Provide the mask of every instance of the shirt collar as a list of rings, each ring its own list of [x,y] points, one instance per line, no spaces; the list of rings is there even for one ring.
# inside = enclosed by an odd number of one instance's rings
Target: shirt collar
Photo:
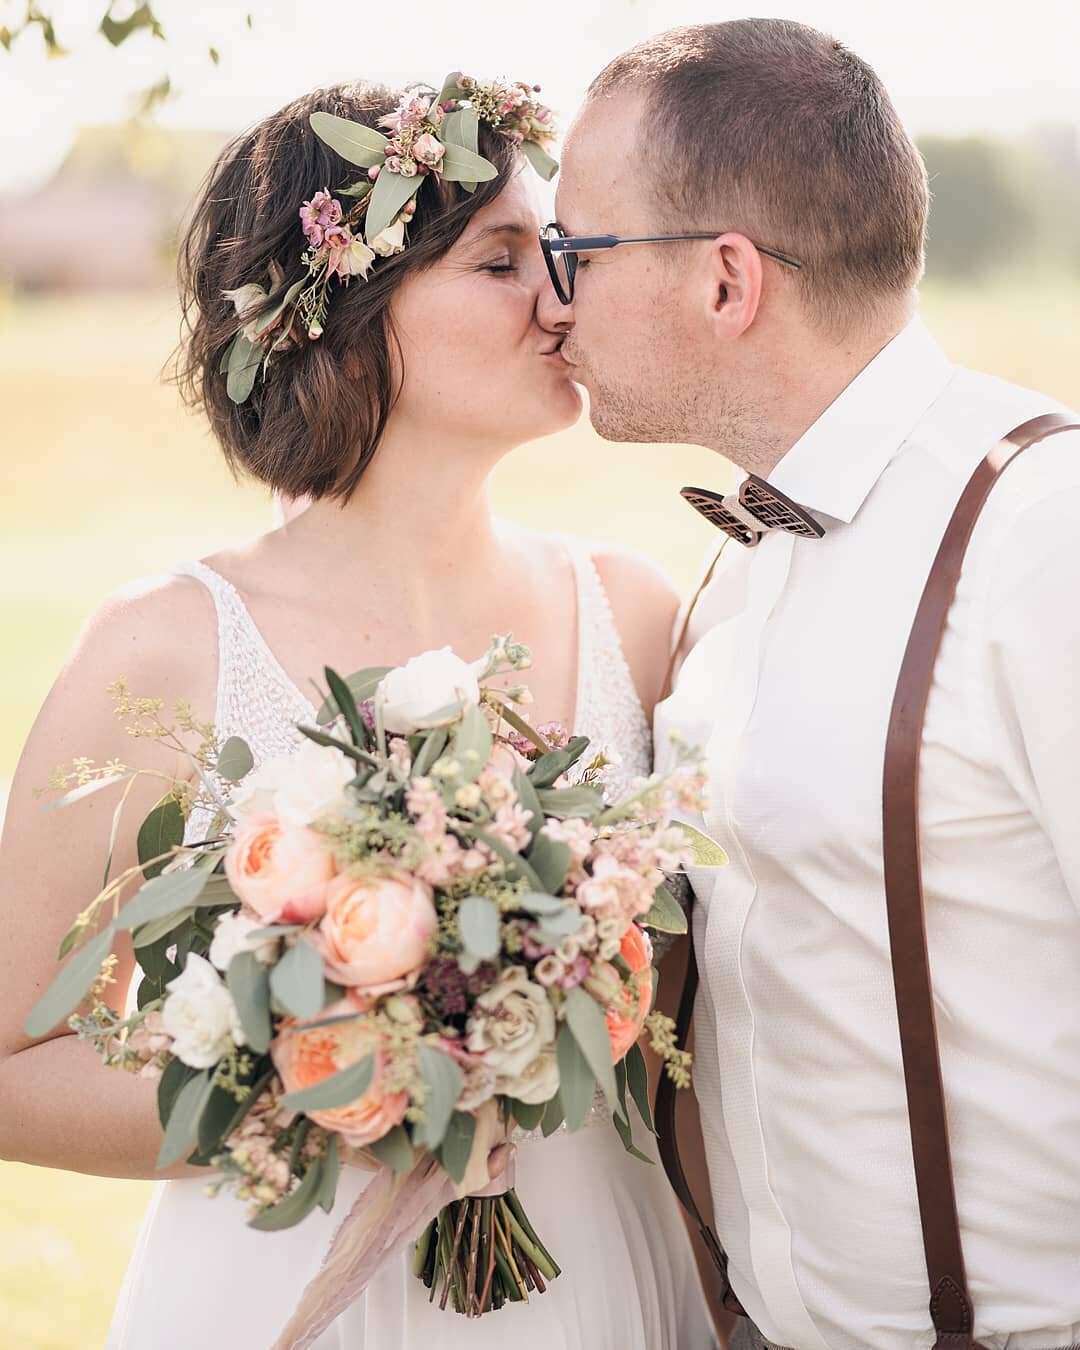
[[[920,318],[915,317],[872,359],[780,460],[767,481],[805,508],[850,523],[884,471],[925,411],[939,396],[955,370]]]

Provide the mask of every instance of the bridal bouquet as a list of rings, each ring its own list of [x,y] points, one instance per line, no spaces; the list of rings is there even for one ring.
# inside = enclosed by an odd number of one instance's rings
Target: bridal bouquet
[[[495,677],[527,667],[528,651],[498,638],[482,660],[470,666],[447,649],[422,655],[401,668],[364,670],[344,680],[327,668],[327,697],[299,752],[255,766],[247,744],[234,736],[222,743],[181,704],[171,725],[160,701],[132,697],[122,682],[114,690],[131,732],[178,746],[197,732],[193,782],[174,781],[138,831],[139,868],[106,881],[61,945],[68,962],[29,1017],[28,1031],[39,1036],[65,1018],[111,1065],[156,1080],[163,1137],[158,1166],[187,1161],[213,1169],[210,1191],[230,1186],[251,1206],[251,1226],[272,1231],[297,1224],[316,1206],[331,1211],[343,1161],[375,1168],[278,1345],[307,1346],[391,1256],[417,1237],[413,1269],[442,1304],[474,1316],[542,1290],[560,1271],[533,1229],[514,1189],[510,1129],[577,1129],[602,1090],[625,1148],[635,1153],[629,1099],[651,1131],[645,1063],[637,1041],[644,1028],[676,1083],[688,1082],[688,1055],[675,1045],[673,1023],[651,1008],[656,985],[649,931],[685,932],[685,916],[663,884],[663,873],[725,860],[715,844],[671,819],[700,805],[702,776],[683,749],[670,772],[639,782],[621,801],[604,800],[606,757],[553,723],[536,730],[525,720],[526,687],[496,688]],[[129,932],[142,974],[134,1012],[108,1003],[114,938]],[[123,766],[77,763],[53,778],[72,800],[136,777]]]

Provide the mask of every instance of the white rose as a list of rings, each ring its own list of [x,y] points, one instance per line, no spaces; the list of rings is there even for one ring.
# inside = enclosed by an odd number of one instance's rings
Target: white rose
[[[226,971],[233,958],[243,952],[253,952],[263,965],[273,965],[277,949],[277,941],[273,939],[252,939],[251,933],[267,926],[264,922],[252,919],[238,911],[229,911],[220,916],[216,924],[208,955],[211,963],[221,971]]]
[[[370,247],[373,252],[373,256],[390,256],[404,251],[405,245],[404,238],[405,222],[403,217],[399,217],[396,221],[381,232],[371,243]]]
[[[469,1025],[467,1045],[472,1053],[482,1053],[496,1072],[496,1092],[526,1101],[538,1102],[550,1099],[558,1085],[558,1072],[554,1062],[555,1014],[545,989],[531,981],[525,967],[515,966],[504,971],[494,986],[478,998]]]
[[[436,717],[441,710],[460,701],[469,706],[479,704],[478,673],[484,663],[469,664],[458,658],[448,646],[413,657],[405,666],[390,671],[378,685],[375,698],[382,704],[384,724],[388,732],[406,735],[455,720],[457,715]]]
[[[229,810],[234,819],[244,815],[269,814],[276,816],[284,826],[307,826],[320,815],[343,803],[343,786],[355,776],[350,761],[336,749],[306,741],[299,751],[292,755],[269,758],[247,776],[233,798]]]
[[[245,1039],[239,1017],[231,995],[212,965],[202,957],[193,953],[188,956],[183,972],[166,986],[169,991],[161,1011],[162,1028],[172,1039],[172,1052],[187,1065],[200,1069],[212,1067],[227,1053],[231,1046],[245,1044]]]

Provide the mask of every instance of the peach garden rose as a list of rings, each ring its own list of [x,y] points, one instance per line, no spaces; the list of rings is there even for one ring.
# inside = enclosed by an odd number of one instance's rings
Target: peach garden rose
[[[374,1053],[375,1071],[367,1090],[356,1100],[334,1108],[307,1111],[308,1115],[325,1129],[339,1132],[346,1143],[360,1149],[382,1138],[403,1120],[409,1101],[408,1092],[387,1093],[385,1086],[387,1059],[382,1035],[369,1019],[361,1017],[305,1030],[303,1022],[286,1018],[271,1045],[272,1060],[288,1093],[308,1089]],[[356,1011],[360,1005],[348,996],[320,1013],[320,1020]]]
[[[340,874],[328,887],[325,914],[311,938],[323,956],[327,977],[372,997],[412,986],[429,954],[438,924],[432,889],[426,883],[404,872],[385,876]]]
[[[326,910],[327,886],[336,871],[330,851],[317,833],[306,826],[283,826],[277,817],[268,815],[244,816],[237,826],[232,845],[225,857],[226,875],[233,890],[245,905],[268,924],[279,921],[302,923],[318,917]]]

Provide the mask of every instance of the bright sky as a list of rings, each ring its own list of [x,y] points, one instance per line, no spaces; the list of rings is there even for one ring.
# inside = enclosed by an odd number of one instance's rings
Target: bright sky
[[[77,126],[124,119],[134,94],[169,72],[180,92],[157,116],[166,124],[234,129],[253,122],[307,88],[345,78],[377,78],[391,84],[422,80],[434,83],[452,69],[541,83],[545,99],[568,121],[589,80],[611,56],[645,36],[678,24],[742,17],[745,9],[711,0],[474,0],[404,0],[381,6],[356,1],[323,7],[298,0],[155,0],[154,7],[171,39],[167,46],[140,32],[116,51],[92,34],[105,0],[52,0],[59,38],[74,55],[48,62],[35,32],[21,39],[11,55],[0,51],[0,191],[29,188],[60,160]],[[805,0],[794,7],[762,9],[830,31],[871,62],[883,78],[913,131],[1016,133],[1046,121],[1080,126],[1080,83],[1075,68],[1080,42],[1080,6],[1073,0],[1028,0],[1016,9],[984,0]],[[17,22],[26,0],[0,0],[0,24]],[[221,66],[212,68],[205,53],[210,42],[221,51]],[[248,10],[255,15],[252,32],[243,23]]]

